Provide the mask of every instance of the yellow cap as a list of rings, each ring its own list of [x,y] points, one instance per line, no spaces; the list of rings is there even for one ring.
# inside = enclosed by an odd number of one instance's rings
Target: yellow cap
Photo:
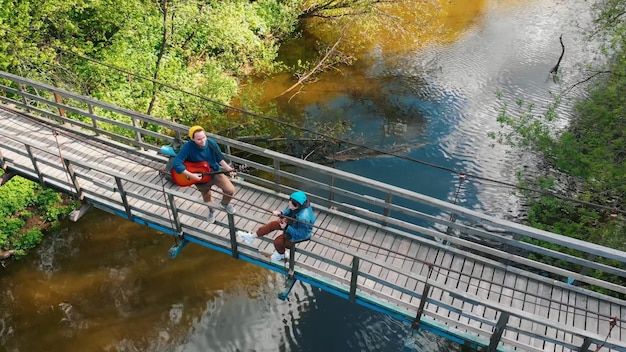
[[[195,126],[190,127],[189,132],[189,136],[192,140],[193,139],[194,133],[200,130],[204,130],[202,126],[195,125]]]

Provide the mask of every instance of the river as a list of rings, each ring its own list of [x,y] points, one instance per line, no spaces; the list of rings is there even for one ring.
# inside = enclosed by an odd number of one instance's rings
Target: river
[[[42,245],[26,260],[11,262],[0,273],[0,350],[13,352],[162,351],[400,351],[410,326],[298,282],[287,302],[276,299],[285,278],[277,274],[196,245],[188,245],[177,259],[168,259],[167,253],[173,238],[94,209],[76,223],[66,222],[46,237]],[[363,46],[353,67],[321,74],[315,83],[308,84],[297,94],[287,95],[275,100],[281,112],[304,112],[312,122],[343,118],[352,126],[352,135],[372,147],[381,148],[402,144],[412,146],[401,158],[376,158],[336,163],[338,168],[499,216],[515,218],[519,212],[518,200],[507,188],[469,178],[457,194],[459,179],[452,170],[514,184],[516,168],[525,167],[529,157],[494,143],[486,134],[499,128],[496,118],[501,103],[513,105],[518,97],[536,103],[538,112],[551,101],[551,94],[576,81],[578,59],[591,55],[576,25],[588,23],[587,2],[543,0],[452,0],[411,39],[399,40],[383,32],[373,36],[372,42]],[[461,351],[461,347],[429,333],[421,332],[417,350],[425,352]],[[258,84],[270,98],[293,84],[285,75]],[[554,83],[548,72],[559,58],[561,33],[568,51],[561,65],[562,83]],[[561,110],[566,121],[568,103]]]

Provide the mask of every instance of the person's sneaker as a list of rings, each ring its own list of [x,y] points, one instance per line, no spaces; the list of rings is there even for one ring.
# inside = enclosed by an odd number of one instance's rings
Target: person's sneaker
[[[226,212],[230,214],[234,214],[236,211],[234,207],[230,204],[228,204],[220,203],[222,207],[226,210]]]
[[[273,261],[284,261],[285,256],[283,255],[285,254],[281,254],[275,251],[271,256],[270,259]]]
[[[254,240],[257,237],[253,234],[248,232],[242,231],[237,231],[237,236],[241,237],[245,243],[250,244],[252,244]]]
[[[215,222],[215,213],[214,209],[210,208],[207,217],[207,223],[208,221],[210,225],[211,224]]]

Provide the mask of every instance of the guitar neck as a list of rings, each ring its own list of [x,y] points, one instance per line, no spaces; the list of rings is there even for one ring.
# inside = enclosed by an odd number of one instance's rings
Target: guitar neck
[[[202,176],[212,175],[221,174],[228,174],[234,171],[235,170],[231,171],[221,170],[221,171],[203,172],[202,171]]]

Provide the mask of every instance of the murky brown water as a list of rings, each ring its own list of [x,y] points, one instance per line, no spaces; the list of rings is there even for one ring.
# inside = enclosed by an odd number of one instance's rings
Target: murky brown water
[[[276,298],[284,279],[279,275],[197,245],[189,244],[177,259],[168,259],[167,252],[173,242],[173,238],[94,209],[77,223],[67,223],[47,237],[39,249],[25,261],[13,262],[0,271],[0,351],[22,352],[48,351],[400,351],[409,327],[405,325],[303,284],[297,284],[287,303]],[[558,35],[564,31],[566,43],[576,57],[581,38],[572,35],[572,21],[585,11],[551,0],[441,0],[434,6],[417,5],[422,11],[418,17],[414,8],[389,13],[412,23],[404,33],[383,26],[374,31],[354,25],[349,33],[353,47],[344,47],[359,59],[354,66],[321,74],[314,83],[271,100],[295,82],[289,74],[254,83],[284,114],[305,112],[310,120],[346,119],[371,147],[405,143],[413,146],[406,155],[432,163],[509,181],[514,175],[510,165],[520,157],[507,155],[506,148],[492,146],[485,132],[495,129],[496,91],[504,91],[511,101],[521,96],[545,103],[549,101],[549,92],[560,89],[546,75],[560,54]],[[338,164],[340,168],[443,199],[450,199],[457,189],[455,176],[404,161],[388,158]],[[514,206],[509,191],[470,183],[460,194],[460,204],[486,211],[505,211]],[[315,40],[332,38],[338,33],[311,21],[306,38],[286,45],[284,56],[289,62],[305,54]],[[425,332],[420,341],[420,352],[459,350],[458,346]],[[566,79],[576,73],[569,52],[562,67]]]
[[[277,277],[268,271],[199,246],[190,245],[185,248],[183,254],[174,260],[168,259],[167,252],[173,241],[171,237],[93,209],[76,224],[67,223],[60,232],[51,234],[37,252],[23,262],[13,263],[1,272],[2,277],[0,327],[3,349],[14,351],[158,350],[162,347],[183,344],[195,327],[203,322],[203,315],[210,309],[212,315],[219,315],[209,307],[237,307],[241,314],[257,308],[254,298],[269,296],[277,297],[271,291]],[[218,304],[226,295],[232,301],[227,304]],[[209,331],[213,337],[221,337],[217,331]]]

